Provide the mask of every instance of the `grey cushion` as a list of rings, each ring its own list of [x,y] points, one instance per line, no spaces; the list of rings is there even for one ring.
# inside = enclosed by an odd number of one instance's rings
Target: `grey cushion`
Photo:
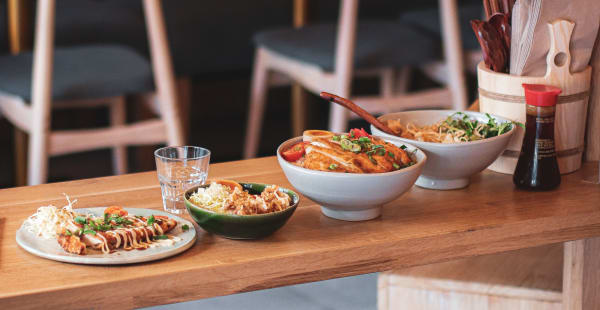
[[[439,9],[435,8],[424,10],[409,11],[400,15],[400,21],[415,27],[433,36],[438,40],[441,40],[441,30],[439,13]],[[460,4],[458,8],[459,22],[460,31],[464,49],[471,50],[480,48],[470,24],[470,20],[475,19],[482,19],[483,7],[481,3],[476,4]]]
[[[153,91],[154,87],[151,67],[146,59],[130,48],[116,45],[95,45],[80,47],[56,48],[54,52],[54,62],[52,96],[54,100],[98,98]],[[6,93],[18,96],[29,102],[31,98],[32,53],[25,53],[14,56],[0,56],[0,92]]]
[[[439,46],[431,37],[425,36],[406,25],[393,21],[362,21],[358,23],[354,61],[356,68],[367,68],[389,66],[399,67],[407,65],[417,65],[436,58],[439,52]],[[297,29],[287,28],[260,32],[254,38],[256,44],[283,55],[316,65],[328,71],[333,70],[337,26],[333,24],[316,24]]]

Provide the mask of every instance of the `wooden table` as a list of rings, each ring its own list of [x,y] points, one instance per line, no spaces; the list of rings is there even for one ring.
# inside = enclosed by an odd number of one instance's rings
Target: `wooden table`
[[[125,266],[89,266],[60,263],[36,257],[19,248],[15,241],[15,232],[24,220],[40,206],[51,204],[63,206],[63,192],[77,199],[77,208],[117,204],[132,207],[162,209],[160,192],[155,172],[151,172],[0,190],[0,309],[45,307],[54,308],[108,307],[112,308],[149,306],[257,290],[274,287],[433,263],[454,259],[600,236],[600,186],[582,182],[580,172],[564,176],[561,187],[551,192],[527,192],[514,189],[510,176],[487,171],[473,177],[471,186],[463,190],[435,191],[414,187],[402,197],[386,206],[380,218],[364,222],[345,222],[324,217],[315,203],[303,197],[297,211],[287,224],[272,236],[259,241],[234,241],[211,235],[197,227],[198,241],[194,247],[178,256],[154,262]],[[211,165],[210,178],[223,178],[290,185],[273,157]],[[568,242],[566,259],[573,268],[565,277],[575,295],[574,305],[590,292],[586,287],[597,287],[598,280],[589,282],[587,275],[597,275],[598,268],[590,270],[598,258],[583,260],[584,255],[598,254],[598,238],[582,241]]]

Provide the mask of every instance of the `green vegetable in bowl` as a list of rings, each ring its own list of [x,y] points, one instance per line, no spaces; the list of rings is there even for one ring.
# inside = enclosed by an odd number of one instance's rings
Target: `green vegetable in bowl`
[[[460,142],[475,141],[497,136],[509,131],[513,128],[513,122],[498,123],[490,114],[486,113],[489,122],[485,123],[471,118],[466,114],[461,112],[457,112],[447,117],[440,125],[441,132],[450,134],[459,140]],[[525,127],[520,123],[514,123],[520,126]]]

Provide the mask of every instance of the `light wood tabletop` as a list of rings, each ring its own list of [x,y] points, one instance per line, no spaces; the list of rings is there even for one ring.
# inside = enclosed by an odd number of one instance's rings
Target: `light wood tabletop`
[[[0,190],[0,309],[37,307],[58,308],[127,308],[164,304],[360,274],[401,268],[573,240],[600,236],[600,186],[580,181],[582,172],[564,175],[559,189],[549,192],[527,192],[514,189],[511,176],[487,171],[471,178],[471,184],[467,189],[448,191],[434,191],[415,187],[395,201],[385,206],[381,218],[363,222],[345,222],[324,217],[316,204],[303,197],[297,210],[288,223],[272,236],[256,241],[234,241],[209,234],[197,227],[198,239],[195,246],[180,255],[154,262],[122,266],[92,266],[61,263],[36,257],[21,249],[15,242],[15,232],[26,218],[42,205],[64,206],[63,192],[78,200],[76,207],[104,206],[117,204],[128,207],[162,209],[161,195],[155,172],[151,172]],[[274,157],[210,165],[209,177],[269,183],[290,187]],[[583,170],[591,167],[584,164]]]

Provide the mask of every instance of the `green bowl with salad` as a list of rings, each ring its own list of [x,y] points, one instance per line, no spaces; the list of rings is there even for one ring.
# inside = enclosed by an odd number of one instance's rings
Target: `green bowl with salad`
[[[379,120],[394,128],[399,128],[397,136],[383,132],[371,125],[371,134],[401,142],[413,144],[426,153],[428,159],[421,175],[414,184],[424,188],[442,190],[458,189],[468,186],[470,177],[475,174],[480,172],[494,162],[507,147],[517,128],[523,125],[505,118],[484,113],[464,111],[438,110],[425,110],[421,111],[410,111],[387,114],[380,116]]]
[[[198,224],[202,228],[208,232],[232,239],[257,239],[265,237],[273,233],[282,227],[289,219],[297,208],[299,201],[299,195],[293,191],[288,189],[265,184],[257,183],[235,182],[241,186],[241,190],[244,191],[254,199],[261,196],[265,190],[276,188],[277,195],[281,199],[287,200],[290,204],[283,209],[261,214],[234,214],[231,208],[227,210],[223,207],[223,199],[227,193],[219,193],[220,188],[214,186],[214,182],[207,184],[192,188],[186,191],[185,196],[185,204],[188,211],[191,216]],[[202,197],[198,198],[199,192],[202,192]],[[237,213],[242,213],[238,209]]]

